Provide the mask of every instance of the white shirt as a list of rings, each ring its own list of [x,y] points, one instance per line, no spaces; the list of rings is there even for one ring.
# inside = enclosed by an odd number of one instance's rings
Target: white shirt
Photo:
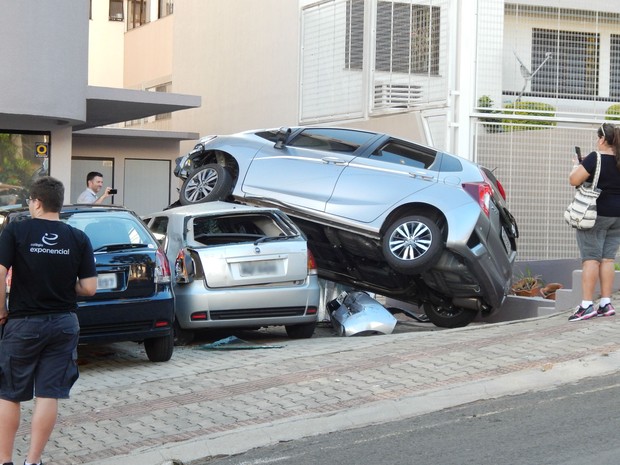
[[[81,204],[90,204],[94,203],[97,199],[98,198],[95,192],[93,191],[89,188],[87,188],[79,195],[76,201],[76,203]]]

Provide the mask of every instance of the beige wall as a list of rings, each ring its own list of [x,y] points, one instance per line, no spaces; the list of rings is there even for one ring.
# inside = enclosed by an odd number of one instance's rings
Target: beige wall
[[[202,96],[201,108],[174,113],[171,120],[162,120],[145,124],[144,128],[197,132],[201,135],[230,133],[256,128],[299,125],[300,3],[292,0],[208,0],[185,0],[175,3],[174,14],[125,33],[124,87],[142,89],[171,80],[173,92]],[[419,113],[400,113],[331,124],[381,131],[427,143]],[[192,148],[196,141],[184,141],[172,158]]]
[[[168,82],[172,79],[173,29],[174,14],[125,33],[124,54],[124,88],[141,90]]]
[[[109,0],[92,0],[92,18],[89,22],[89,45],[88,68],[88,85],[97,86],[123,88],[123,49],[125,21],[109,21]]]
[[[203,135],[214,133],[228,133],[254,128],[288,125],[296,125],[298,117],[299,18],[298,1],[286,0],[208,0],[186,0],[175,3],[174,19],[173,88],[175,92],[202,95],[202,108],[173,114],[174,130],[196,131]],[[181,144],[186,149],[191,148],[192,142]]]

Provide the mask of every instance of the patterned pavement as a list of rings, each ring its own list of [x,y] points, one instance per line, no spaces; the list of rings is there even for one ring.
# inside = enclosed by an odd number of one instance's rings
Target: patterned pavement
[[[89,464],[185,464],[208,457],[235,453],[284,440],[414,416],[457,404],[542,388],[616,371],[620,366],[620,316],[568,323],[568,311],[540,318],[493,324],[476,323],[461,329],[443,330],[410,320],[400,322],[392,335],[343,338],[334,336],[330,328],[320,328],[311,340],[288,340],[281,328],[260,331],[253,343],[280,347],[245,350],[201,350],[202,345],[215,339],[206,340],[188,347],[177,347],[171,361],[159,364],[149,363],[140,345],[130,343],[80,348],[81,376],[68,400],[61,402],[59,421],[42,459],[48,465]],[[19,464],[25,454],[29,432],[27,427],[33,403],[25,403],[14,458]],[[246,333],[244,339],[256,337],[256,333]]]

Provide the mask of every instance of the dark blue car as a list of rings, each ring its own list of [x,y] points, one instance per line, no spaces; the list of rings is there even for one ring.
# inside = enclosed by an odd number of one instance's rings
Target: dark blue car
[[[169,361],[173,352],[174,295],[172,289],[169,263],[152,234],[136,214],[120,206],[77,205],[63,207],[60,219],[85,232],[90,238],[94,251],[98,276],[98,291],[93,297],[80,297],[77,314],[80,322],[80,343],[96,343],[126,341],[143,342],[148,359],[154,362]],[[30,217],[27,209],[0,211],[0,230],[11,221],[18,221]]]

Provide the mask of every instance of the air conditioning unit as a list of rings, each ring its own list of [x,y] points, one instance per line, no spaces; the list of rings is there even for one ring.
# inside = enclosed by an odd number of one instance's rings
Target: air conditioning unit
[[[374,88],[374,109],[391,108],[408,108],[414,106],[422,97],[422,87],[418,85],[410,84],[386,83],[376,82]]]

